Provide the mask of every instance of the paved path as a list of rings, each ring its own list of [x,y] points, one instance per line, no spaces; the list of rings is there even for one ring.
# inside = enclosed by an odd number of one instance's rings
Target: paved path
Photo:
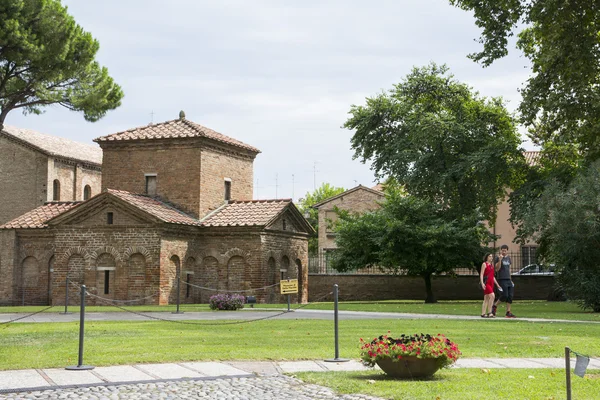
[[[159,319],[176,321],[181,320],[249,320],[270,317],[274,319],[318,319],[333,320],[333,310],[317,310],[301,309],[289,312],[285,310],[271,310],[267,311],[258,309],[245,309],[238,311],[216,312],[186,312],[179,314],[168,312],[145,312],[136,314],[129,312],[92,312],[86,313],[86,321],[137,321],[153,319]],[[373,319],[421,319],[480,320],[488,322],[500,320],[539,322],[560,322],[594,324],[600,324],[600,321],[583,321],[556,319],[526,318],[507,319],[500,317],[493,319],[483,319],[478,315],[474,316],[466,315],[425,314],[380,312],[338,311],[339,318],[350,320]],[[29,314],[10,313],[0,314],[0,323],[16,319],[20,322],[32,323],[37,322],[78,322],[80,317],[79,312],[66,314],[58,312],[45,312],[21,319]]]
[[[308,371],[361,371],[369,369],[355,360],[344,362],[327,362],[320,360],[306,361],[279,361],[188,362],[157,364],[146,364],[98,367],[91,370],[70,371],[63,368],[0,371],[0,399],[33,398],[37,399],[66,398],[110,399],[149,398],[274,399],[368,399],[364,396],[336,396],[328,389],[312,385],[307,385],[291,377],[282,375]],[[535,359],[485,358],[458,359],[455,368],[564,368],[564,359],[558,358]],[[588,369],[600,369],[600,360],[591,359]],[[130,397],[135,391],[139,396]],[[575,358],[570,365],[575,366]],[[156,398],[156,393],[164,393]],[[207,393],[204,398],[199,393]]]

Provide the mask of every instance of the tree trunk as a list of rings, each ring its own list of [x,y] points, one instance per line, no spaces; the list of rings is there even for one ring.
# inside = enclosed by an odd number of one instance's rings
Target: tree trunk
[[[432,288],[431,277],[431,273],[429,273],[422,275],[422,276],[425,282],[426,292],[427,297],[426,295],[425,303],[437,303],[437,301],[433,293]]]

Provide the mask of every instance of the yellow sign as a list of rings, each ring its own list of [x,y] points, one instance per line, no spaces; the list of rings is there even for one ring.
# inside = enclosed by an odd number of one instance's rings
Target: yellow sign
[[[280,293],[283,294],[293,294],[298,293],[298,280],[296,279],[287,279],[289,280],[284,280],[280,281]]]

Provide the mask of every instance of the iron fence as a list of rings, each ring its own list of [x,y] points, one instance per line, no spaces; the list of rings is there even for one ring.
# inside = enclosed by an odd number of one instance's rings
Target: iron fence
[[[323,252],[316,255],[309,256],[308,270],[309,274],[330,275],[354,275],[358,274],[381,275],[388,275],[393,274],[402,275],[404,271],[400,270],[396,270],[374,266],[368,266],[353,271],[343,272],[339,272],[333,269],[331,265],[331,252]],[[511,274],[518,273],[528,265],[537,264],[537,255],[533,248],[527,248],[527,251],[515,252],[508,252],[511,259],[511,266],[510,270]],[[451,272],[442,275],[475,275],[479,274],[479,269],[484,259],[482,254],[482,261],[473,261],[473,268],[464,267],[456,268]]]

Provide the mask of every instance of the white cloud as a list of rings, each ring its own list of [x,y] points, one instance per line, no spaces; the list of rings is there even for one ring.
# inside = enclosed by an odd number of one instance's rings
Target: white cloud
[[[391,88],[415,67],[431,62],[447,63],[457,78],[470,84],[484,96],[503,96],[514,110],[520,99],[517,89],[527,77],[526,62],[515,53],[485,70],[465,57],[481,47],[473,40],[480,35],[471,14],[450,6],[446,0],[377,0],[373,1],[315,0],[284,2],[277,0],[172,0],[82,1],[64,0],[75,20],[100,41],[99,60],[122,87],[126,96],[121,107],[94,124],[86,123],[81,116],[55,106],[39,117],[10,113],[6,123],[87,142],[97,137],[148,123],[174,119],[182,108],[191,120],[258,147],[262,150],[255,163],[258,197],[298,197],[324,182],[349,188],[358,183],[372,185],[374,177],[368,166],[352,158],[350,147],[351,132],[341,128],[352,104],[363,104],[365,98]]]

